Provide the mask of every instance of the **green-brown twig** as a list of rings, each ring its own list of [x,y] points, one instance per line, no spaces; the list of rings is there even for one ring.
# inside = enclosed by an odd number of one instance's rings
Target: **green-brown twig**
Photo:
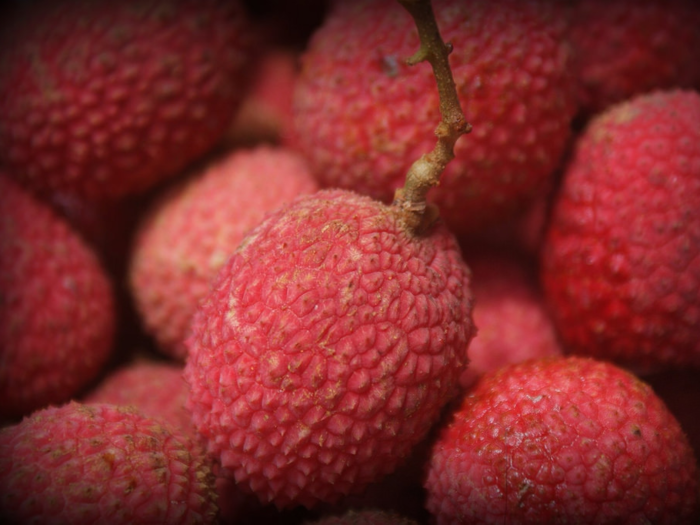
[[[440,109],[442,119],[435,131],[437,142],[433,151],[425,154],[412,164],[406,176],[405,186],[396,191],[393,204],[401,215],[405,225],[411,232],[418,234],[424,231],[433,223],[437,216],[437,210],[427,203],[426,197],[429,189],[439,183],[440,177],[448,162],[454,158],[454,145],[460,136],[471,131],[471,126],[466,120],[459,101],[448,58],[453,46],[445,43],[441,38],[430,0],[397,0],[414,18],[420,40],[420,49],[406,61],[410,66],[426,60],[431,64],[438,88]]]

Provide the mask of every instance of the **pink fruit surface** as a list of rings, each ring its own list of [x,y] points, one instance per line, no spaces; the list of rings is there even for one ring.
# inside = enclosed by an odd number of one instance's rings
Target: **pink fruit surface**
[[[0,25],[0,159],[23,183],[43,192],[64,191],[91,197],[118,197],[139,192],[174,174],[217,144],[243,96],[251,36],[245,14],[237,1],[145,0],[110,1],[62,0],[41,0],[25,3],[15,16],[5,18]]]
[[[0,173],[0,324],[0,420],[15,419],[50,404],[65,402],[95,379],[107,361],[112,349],[116,326],[113,284],[93,252],[70,226],[46,204],[38,200],[4,174]]]
[[[700,47],[700,5],[694,0],[578,0],[574,4],[569,35],[576,63],[576,77],[580,87],[580,102],[582,111],[588,116],[632,97],[655,89],[700,88],[700,62],[696,53]]]
[[[195,315],[184,376],[192,386],[188,403],[196,426],[223,467],[240,486],[281,508],[335,501],[343,495],[360,490],[392,471],[426,434],[446,402],[456,393],[458,379],[472,334],[470,274],[453,236],[440,224],[422,237],[407,233],[394,210],[368,197],[344,190],[325,190],[300,198],[267,217],[242,243],[217,276],[211,291]]]
[[[443,39],[454,46],[449,58],[461,105],[474,130],[456,143],[455,158],[448,164],[438,186],[429,193],[450,228],[458,235],[470,233],[518,213],[544,191],[566,147],[571,119],[575,112],[575,87],[565,35],[566,21],[565,10],[551,2],[484,1],[436,0],[433,7]],[[396,0],[366,1],[350,0],[335,2],[323,25],[314,33],[304,55],[293,102],[294,130],[290,142],[308,157],[312,169],[323,185],[348,188],[390,203],[412,162],[435,147],[433,132],[440,119],[437,89],[431,69],[423,64],[412,67],[403,62],[419,49],[418,35],[410,16]]]
[[[467,254],[466,259],[473,273],[472,289],[475,301],[473,318],[478,332],[468,347],[469,362],[460,379],[461,387],[467,387],[485,373],[509,364],[539,357],[562,355],[562,349],[557,339],[556,332],[537,282],[534,270],[527,265],[527,259],[520,254],[487,251],[474,254]]]
[[[161,352],[180,360],[185,360],[186,350],[184,343],[192,316],[199,302],[208,292],[210,283],[248,231],[258,224],[267,213],[303,194],[313,193],[318,187],[305,162],[297,153],[281,147],[259,146],[252,149],[235,150],[188,178],[166,193],[148,210],[137,231],[129,269],[129,285],[138,311],[148,332],[154,336]]]
[[[88,406],[73,402],[59,407],[51,407],[35,412],[20,423],[0,430],[0,515],[10,523],[61,523],[78,525],[100,523],[114,525],[166,523],[175,524],[215,523],[217,509],[213,491],[213,480],[207,460],[192,442],[136,411],[107,404]]]
[[[612,360],[639,372],[648,372],[666,367],[700,366],[700,162],[700,93],[693,91],[672,90],[642,95],[612,107],[592,121],[580,136],[556,197],[542,252],[541,277],[546,298],[565,351]]]
[[[450,415],[434,444],[426,481],[428,495],[427,506],[439,524],[515,522],[525,524],[591,523],[697,523],[699,509],[696,461],[687,439],[675,418],[649,386],[633,375],[609,363],[581,357],[555,357],[515,364],[485,375],[470,391]]]
[[[176,363],[139,358],[110,372],[89,392],[81,399],[84,404],[107,403],[119,406],[132,406],[148,417],[163,421],[182,434],[190,437],[194,440],[198,439],[191,421],[191,417],[185,406],[188,392],[188,388],[183,376],[183,366]]]

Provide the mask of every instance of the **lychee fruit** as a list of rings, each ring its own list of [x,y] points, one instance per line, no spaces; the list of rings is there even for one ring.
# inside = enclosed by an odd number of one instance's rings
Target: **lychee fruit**
[[[461,236],[515,215],[543,192],[561,158],[569,137],[571,121],[576,111],[575,86],[566,38],[566,10],[554,2],[543,2],[434,0],[433,7],[443,41],[452,43],[449,59],[460,102],[473,130],[455,145],[455,157],[443,172],[439,185],[428,194],[453,232]],[[336,1],[322,26],[314,33],[303,56],[292,105],[294,128],[289,141],[308,158],[312,169],[323,185],[350,189],[390,203],[397,188],[401,187],[411,162],[434,147],[435,137],[424,131],[440,121],[438,90],[430,68],[408,66],[404,60],[420,48],[418,35],[410,15],[394,0]]]
[[[699,366],[700,362],[700,177],[700,94],[693,91],[672,90],[646,94],[612,107],[591,121],[580,137],[556,198],[543,247],[541,276],[546,299],[565,350],[611,360],[641,373],[668,367]]]
[[[698,515],[697,469],[693,452],[678,422],[649,386],[630,373],[610,363],[582,357],[553,357],[510,365],[485,375],[454,410],[434,443],[425,484],[428,492],[427,506],[438,524],[515,522],[525,524],[594,523],[664,523],[691,524]]]
[[[184,374],[191,387],[188,403],[196,427],[208,443],[208,449],[238,486],[281,508],[336,501],[343,495],[358,491],[395,469],[436,421],[443,406],[458,391],[458,381],[472,334],[470,275],[453,234],[440,222],[421,236],[408,231],[397,209],[347,190],[331,189],[300,197],[270,215],[244,239],[213,282],[211,292],[200,305],[193,322]]]
[[[154,336],[161,352],[183,361],[187,352],[184,343],[192,316],[198,304],[208,291],[210,283],[247,232],[260,222],[265,214],[301,195],[315,192],[318,187],[305,162],[297,153],[281,147],[259,146],[252,149],[235,150],[179,184],[162,196],[151,208],[138,228],[131,258],[128,278],[137,309],[148,332]]]
[[[186,409],[185,405],[189,389],[183,377],[183,366],[176,363],[137,357],[135,360],[119,367],[109,373],[89,392],[81,399],[84,404],[107,403],[120,406],[133,406],[146,416],[164,421],[182,434],[198,439],[189,413]]]
[[[150,524],[154,523],[185,524],[215,523],[217,509],[210,466],[201,449],[196,447],[193,442],[135,410],[104,404],[89,406],[71,402],[60,407],[51,407],[37,411],[17,424],[0,430],[0,513],[5,523],[126,524]]]
[[[111,353],[115,332],[115,306],[113,285],[91,248],[85,244],[74,230],[46,204],[38,200],[6,175],[0,174],[0,331],[0,420],[18,418],[49,404],[67,401],[96,378]]]
[[[562,355],[562,349],[557,339],[556,332],[538,285],[535,272],[523,255],[517,252],[512,253],[490,250],[471,255],[466,259],[473,274],[472,292],[475,302],[473,318],[478,331],[469,346],[469,364],[459,380],[465,389],[483,374],[509,364],[539,357]]]
[[[697,55],[700,48],[700,8],[695,0],[583,0],[574,3],[569,34],[575,58],[577,80],[579,84],[581,112],[588,117],[610,106],[651,90],[678,88],[700,88],[700,62]]]
[[[183,377],[183,364],[166,361],[159,361],[148,358],[138,357],[133,361],[120,367],[108,374],[98,385],[82,398],[81,402],[88,405],[109,403],[117,406],[134,408],[144,415],[169,426],[176,432],[194,441],[198,446],[202,445],[200,437],[196,431],[189,412],[185,407],[189,389]],[[252,496],[241,493],[233,483],[217,475],[217,464],[212,464],[212,471],[215,477],[215,489],[219,510],[218,519],[220,523],[237,523],[240,517],[251,504]]]
[[[90,197],[116,197],[137,193],[174,174],[212,148],[223,135],[244,93],[252,38],[245,13],[237,1],[139,0],[119,1],[41,0],[25,4],[15,15],[1,22],[0,35],[0,160],[25,184],[41,192],[63,191]]]

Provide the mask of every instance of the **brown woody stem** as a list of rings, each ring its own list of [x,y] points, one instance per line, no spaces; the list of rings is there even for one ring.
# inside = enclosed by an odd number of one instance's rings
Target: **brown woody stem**
[[[459,101],[448,58],[452,45],[444,43],[439,31],[430,0],[397,0],[414,18],[420,40],[420,48],[414,55],[406,60],[407,64],[414,65],[427,60],[432,67],[437,84],[439,96],[439,105],[442,118],[435,131],[437,142],[433,151],[425,154],[412,164],[406,176],[404,187],[396,190],[393,206],[397,209],[407,229],[415,234],[419,234],[427,229],[437,218],[437,210],[428,204],[426,198],[429,189],[439,183],[440,177],[448,162],[454,158],[454,146],[460,136],[471,131],[471,126],[466,120]]]

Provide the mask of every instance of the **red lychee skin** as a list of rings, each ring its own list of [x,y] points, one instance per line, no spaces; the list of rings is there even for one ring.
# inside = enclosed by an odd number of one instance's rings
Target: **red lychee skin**
[[[297,153],[281,147],[259,146],[249,150],[237,150],[177,186],[155,204],[139,227],[130,263],[129,276],[130,289],[146,328],[155,338],[161,352],[183,361],[186,355],[185,340],[192,316],[202,298],[208,293],[210,283],[249,230],[258,225],[265,214],[301,195],[316,192],[318,186],[306,163]]]
[[[0,296],[0,420],[17,418],[50,404],[67,401],[96,377],[108,359],[114,340],[116,319],[112,282],[103,269],[95,254],[69,226],[47,205],[37,200],[8,177],[0,173]]]
[[[655,89],[684,88],[700,87],[700,62],[697,55],[700,44],[700,9],[696,0],[582,0],[575,3],[569,35],[574,52],[578,82],[580,86],[581,111],[588,116],[613,104]]]
[[[436,203],[449,227],[458,235],[467,234],[516,214],[541,193],[559,162],[570,134],[569,126],[575,111],[575,87],[564,30],[566,23],[565,11],[550,2],[483,1],[437,0],[433,6],[443,40],[453,43],[450,63],[463,110],[474,131],[456,141],[455,158],[448,164],[437,188],[432,189],[429,198]],[[303,57],[293,101],[294,131],[289,143],[303,152],[322,185],[348,188],[390,203],[396,188],[401,187],[411,162],[435,148],[434,130],[440,118],[435,78],[428,64],[408,66],[403,62],[420,48],[418,36],[411,16],[395,1],[348,1],[336,3],[323,25],[315,32]]]
[[[133,406],[146,416],[164,421],[182,434],[197,440],[198,436],[192,423],[190,413],[186,410],[185,405],[189,389],[183,377],[183,368],[181,364],[143,359],[138,359],[111,372],[81,400],[85,404],[106,403],[121,406]]]
[[[201,450],[188,439],[134,410],[107,404],[87,405],[71,402],[60,407],[51,407],[35,412],[20,423],[0,430],[0,515],[10,523],[49,523],[82,524],[107,523],[111,525],[164,523],[179,524],[214,523],[217,510],[210,467]]]
[[[80,401],[87,405],[102,404],[106,403],[123,407],[133,407],[145,416],[169,425],[171,429],[201,446],[201,439],[194,426],[189,412],[185,407],[189,389],[183,377],[183,366],[177,363],[147,359],[138,359],[112,372],[106,377]],[[256,505],[258,500],[247,494],[243,494],[233,483],[219,475],[217,465],[212,465],[215,481],[215,489],[219,510],[218,523],[239,523],[239,519],[251,504],[252,499]]]
[[[641,373],[665,367],[700,365],[700,188],[700,93],[689,91],[669,91],[643,95],[610,109],[592,121],[579,140],[557,196],[543,247],[541,276],[545,294],[565,351],[612,360]]]
[[[463,388],[470,386],[476,379],[485,373],[509,364],[535,358],[562,355],[562,350],[557,338],[555,328],[537,284],[534,273],[528,266],[526,260],[517,253],[503,253],[490,251],[466,258],[474,276],[472,288],[475,304],[473,317],[478,332],[469,345],[469,363],[459,381]]]
[[[630,373],[610,363],[579,357],[536,359],[508,366],[486,375],[476,384],[453,413],[434,444],[426,478],[427,506],[438,524],[511,522],[526,524],[590,523],[695,523],[698,516],[697,469],[692,450],[677,421],[649,386]]]
[[[194,426],[189,412],[185,407],[189,389],[183,377],[183,368],[181,364],[143,359],[138,359],[111,373],[83,398],[82,402],[89,405],[106,403],[124,407],[133,407],[146,416],[167,424],[178,433],[194,441],[198,446],[202,445],[201,439]],[[238,518],[245,512],[251,496],[243,493],[232,483],[217,474],[217,465],[212,465],[219,509],[218,519],[219,523],[237,523]]]
[[[381,510],[366,509],[364,510],[351,510],[339,515],[324,516],[316,520],[304,522],[304,525],[418,525],[418,522],[395,513]]]
[[[209,450],[242,488],[281,508],[335,501],[342,495],[357,492],[394,469],[435,422],[443,405],[454,395],[472,334],[470,274],[452,234],[441,223],[423,237],[407,234],[393,209],[367,197],[344,190],[324,190],[299,199],[270,215],[247,236],[216,278],[211,291],[195,315],[184,374],[191,388],[188,404],[196,426],[207,441]]]
[[[45,193],[58,190],[90,197],[115,197],[140,192],[175,173],[212,148],[222,136],[243,96],[250,41],[248,23],[237,1],[147,0],[109,1],[49,0],[31,3],[22,14],[5,21],[2,33],[6,36],[0,54],[0,160],[28,185]]]

